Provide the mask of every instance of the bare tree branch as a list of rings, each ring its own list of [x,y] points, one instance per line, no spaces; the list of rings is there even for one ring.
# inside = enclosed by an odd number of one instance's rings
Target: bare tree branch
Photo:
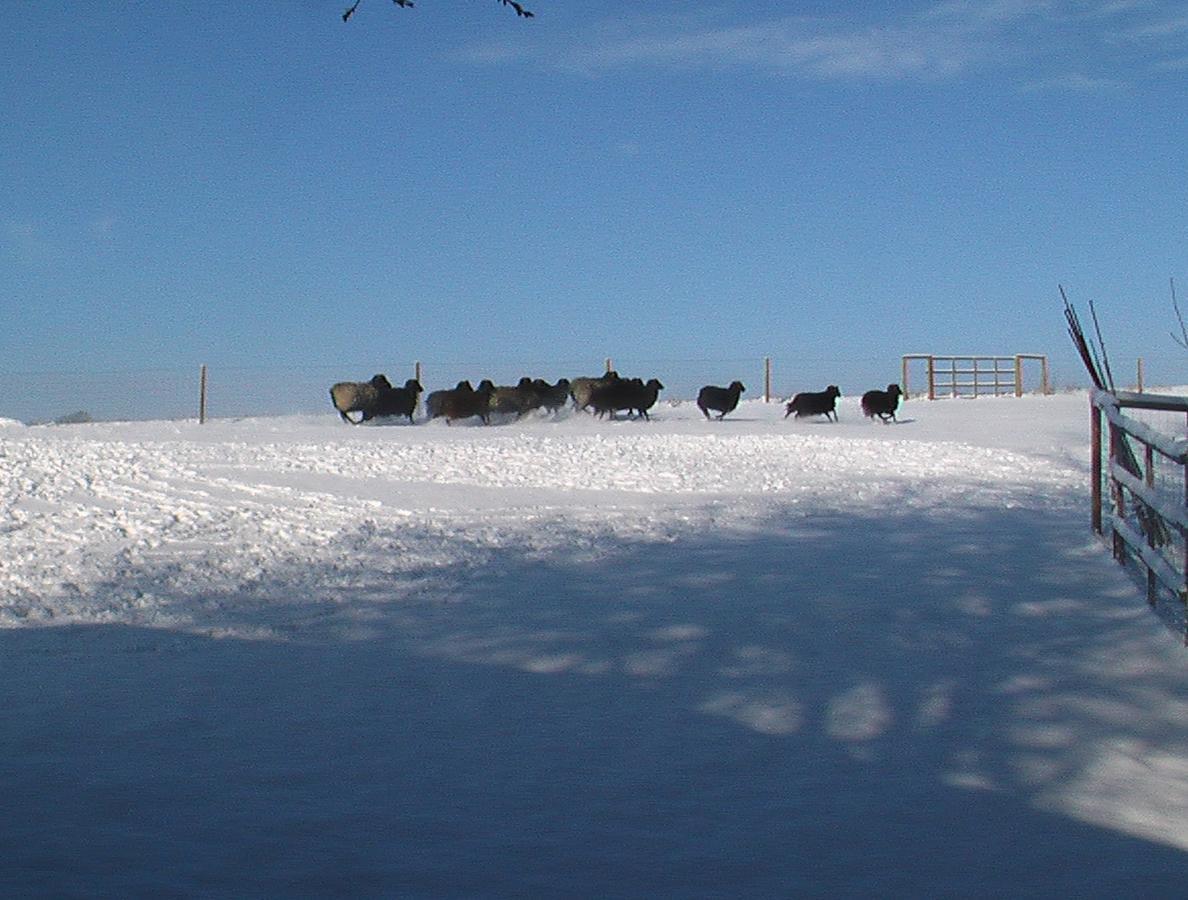
[[[499,0],[503,6],[510,6],[515,12],[518,17],[527,18],[533,18],[535,14],[526,8],[517,0]],[[342,19],[345,23],[352,17],[360,4],[361,0],[356,0],[353,4],[343,12]],[[402,8],[410,8],[415,6],[413,0],[391,0],[394,4]]]
[[[1173,340],[1183,348],[1188,349],[1188,326],[1186,326],[1184,317],[1178,305],[1175,289],[1174,279],[1170,279],[1171,295],[1172,304],[1180,327],[1181,334],[1178,337],[1173,331],[1171,334]]]
[[[519,17],[531,18],[534,17],[534,13],[526,9],[516,0],[501,0],[501,3],[505,6],[511,6]]]

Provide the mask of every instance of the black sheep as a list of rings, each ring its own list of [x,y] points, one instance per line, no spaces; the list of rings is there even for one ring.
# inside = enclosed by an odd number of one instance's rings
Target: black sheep
[[[493,388],[490,397],[490,406],[491,412],[499,414],[512,414],[520,416],[534,409],[538,404],[538,396],[532,379],[527,376],[520,378],[516,386],[498,386]]]
[[[430,419],[441,417],[443,413],[443,407],[448,397],[455,392],[473,392],[473,387],[468,379],[457,383],[456,387],[451,390],[440,390],[432,392],[426,397],[426,413]]]
[[[885,391],[872,390],[867,392],[862,396],[861,403],[862,409],[865,415],[872,418],[876,416],[885,424],[889,421],[897,421],[896,412],[902,392],[897,384],[889,384]]]
[[[652,378],[636,393],[636,405],[632,408],[646,420],[650,419],[648,412],[657,402],[659,391],[664,389],[664,385],[656,378]]]
[[[646,384],[639,378],[619,379],[595,388],[590,397],[589,405],[600,417],[609,412],[611,419],[615,418],[615,412],[622,410],[637,412],[645,419],[649,419],[648,411],[658,399],[658,394],[664,387],[658,379],[650,379]]]
[[[825,415],[827,419],[832,417],[833,421],[837,421],[836,400],[841,396],[839,388],[835,385],[829,385],[824,392],[804,392],[796,394],[786,405],[785,419],[794,412],[797,418],[817,415]]]
[[[591,398],[594,391],[600,388],[619,381],[620,377],[616,371],[610,370],[602,376],[596,377],[576,377],[570,383],[569,391],[576,409],[581,410],[588,408],[591,404]]]
[[[397,388],[391,388],[385,392],[381,392],[372,414],[373,417],[392,416],[406,416],[411,424],[414,420],[414,415],[420,395],[424,389],[416,379],[408,379],[403,387]]]
[[[741,393],[745,391],[745,386],[738,380],[732,382],[728,388],[710,385],[705,386],[700,389],[697,399],[697,405],[708,420],[710,416],[709,410],[713,410],[719,413],[717,418],[721,419],[737,407]]]
[[[570,396],[570,383],[568,379],[560,378],[555,385],[550,385],[542,379],[536,379],[533,383],[533,387],[537,395],[537,406],[553,414],[565,406]]]
[[[452,390],[435,391],[427,397],[426,406],[430,418],[445,417],[448,425],[454,420],[478,416],[484,424],[489,424],[490,408],[490,399],[495,387],[489,380],[483,379],[477,390],[471,387],[469,381],[460,382],[458,387]]]

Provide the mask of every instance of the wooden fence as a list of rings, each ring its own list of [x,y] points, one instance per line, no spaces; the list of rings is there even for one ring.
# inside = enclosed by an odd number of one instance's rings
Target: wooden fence
[[[1091,393],[1092,475],[1092,527],[1097,534],[1110,537],[1114,556],[1122,564],[1134,559],[1145,573],[1148,602],[1154,605],[1163,588],[1184,602],[1188,597],[1188,440],[1174,438],[1122,412],[1130,408],[1188,415],[1188,397],[1095,390]]]
[[[924,362],[926,371],[927,396],[931,401],[943,397],[970,397],[1007,395],[1022,396],[1024,392],[1024,365],[1026,361],[1038,362],[1040,366],[1040,391],[1047,395],[1051,390],[1047,356],[1038,354],[1017,354],[1010,356],[977,355],[973,356],[946,356],[931,354],[907,354],[902,357],[902,386],[905,398],[912,396],[909,380],[912,363]]]

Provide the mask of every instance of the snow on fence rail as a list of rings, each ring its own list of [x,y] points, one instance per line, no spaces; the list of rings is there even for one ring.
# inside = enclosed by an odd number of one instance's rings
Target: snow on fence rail
[[[1098,535],[1110,534],[1114,557],[1122,564],[1134,558],[1145,572],[1148,602],[1155,606],[1161,586],[1185,602],[1188,597],[1188,440],[1173,438],[1122,411],[1128,409],[1188,414],[1188,397],[1094,390],[1091,394],[1092,476],[1092,528]],[[1142,460],[1135,453],[1134,443],[1142,447]],[[1108,506],[1104,500],[1107,484],[1110,497]],[[1102,439],[1108,432],[1108,443]]]
[[[1017,354],[1010,356],[976,355],[966,356],[946,356],[931,354],[905,354],[902,358],[902,386],[905,398],[911,397],[909,378],[913,363],[923,362],[925,366],[928,399],[934,400],[941,396],[958,397],[988,395],[1007,395],[1022,396],[1024,392],[1025,363],[1029,361],[1040,363],[1040,391],[1044,394],[1051,393],[1048,357],[1041,354]]]

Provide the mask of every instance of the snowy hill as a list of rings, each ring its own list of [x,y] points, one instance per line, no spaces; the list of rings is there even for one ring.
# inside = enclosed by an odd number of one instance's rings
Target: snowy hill
[[[896,426],[871,423],[844,397],[838,422],[784,419],[781,405],[746,400],[725,422],[706,422],[693,404],[660,404],[651,423],[570,415],[489,426],[429,424],[347,427],[334,415],[211,421],[0,427],[0,657],[4,662],[0,786],[12,809],[0,821],[5,895],[716,896],[1146,896],[1179,891],[1188,873],[1188,653],[1088,532],[1088,403],[1083,393],[1058,396],[906,403]]]

